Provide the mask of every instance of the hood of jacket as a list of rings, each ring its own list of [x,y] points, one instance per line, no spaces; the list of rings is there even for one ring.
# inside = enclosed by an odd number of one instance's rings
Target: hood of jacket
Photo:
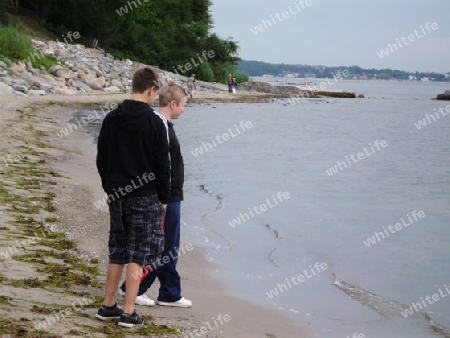
[[[111,113],[109,117],[111,122],[115,123],[118,126],[128,131],[136,131],[140,130],[147,120],[150,112],[149,108],[153,111],[151,107],[147,103],[139,101],[131,100],[125,100],[113,111]]]

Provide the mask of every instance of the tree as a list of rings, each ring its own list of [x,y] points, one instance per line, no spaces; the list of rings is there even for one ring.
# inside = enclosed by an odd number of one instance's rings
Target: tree
[[[213,50],[216,56],[196,72],[203,74],[204,78],[209,78],[211,69],[215,79],[219,79],[226,67],[235,66],[240,59],[237,57],[238,45],[231,39],[222,40],[215,34],[210,34],[212,23],[211,15],[209,9],[212,4],[210,0],[172,0],[158,1],[128,0],[23,0],[23,7],[34,11],[47,26],[51,30],[59,35],[64,35],[69,31],[78,31],[83,38],[97,38],[100,47],[120,58],[130,58],[144,63],[151,64],[170,71],[174,71],[174,67],[185,64],[193,58],[198,60],[198,56],[204,50]]]
[[[225,82],[224,74],[229,67],[235,67],[237,63],[240,59],[237,55],[238,48],[238,44],[230,38],[223,40],[219,38],[216,34],[213,34],[206,39],[204,47],[207,50],[211,50],[215,52],[215,57],[209,61],[214,71],[215,80],[221,82]]]

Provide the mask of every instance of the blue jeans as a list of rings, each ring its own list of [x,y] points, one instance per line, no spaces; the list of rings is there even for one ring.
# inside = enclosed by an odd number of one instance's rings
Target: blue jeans
[[[167,204],[165,220],[166,227],[164,233],[164,251],[161,256],[160,264],[155,268],[152,265],[152,269],[141,283],[139,287],[138,296],[144,294],[151,286],[157,277],[159,280],[161,285],[159,291],[158,301],[169,302],[175,302],[182,298],[181,293],[181,284],[180,277],[176,269],[178,258],[178,252],[180,244],[180,238],[181,202],[172,202]],[[125,292],[126,286],[124,282],[120,288]]]

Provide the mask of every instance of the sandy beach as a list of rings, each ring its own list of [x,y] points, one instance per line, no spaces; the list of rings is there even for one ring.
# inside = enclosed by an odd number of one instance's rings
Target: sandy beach
[[[179,271],[182,278],[184,296],[193,301],[193,307],[189,309],[138,306],[138,310],[146,319],[148,326],[137,330],[126,331],[111,323],[99,322],[93,318],[103,297],[105,271],[107,264],[107,242],[109,226],[109,217],[106,207],[97,210],[93,204],[104,196],[95,165],[96,147],[91,137],[83,130],[75,131],[60,139],[56,133],[66,125],[74,110],[123,100],[127,94],[52,96],[33,97],[0,96],[0,123],[1,127],[0,148],[1,171],[0,206],[0,278],[2,285],[0,296],[0,334],[10,337],[67,337],[72,336],[95,337],[138,337],[142,336],[205,337],[313,337],[312,330],[306,322],[302,328],[275,312],[261,308],[240,299],[229,293],[221,281],[214,278],[215,265],[206,261],[200,248],[186,249],[179,261]],[[243,94],[231,97],[227,94],[197,93],[197,102],[239,101],[249,99]],[[149,297],[156,299],[158,287],[157,283],[148,292]]]

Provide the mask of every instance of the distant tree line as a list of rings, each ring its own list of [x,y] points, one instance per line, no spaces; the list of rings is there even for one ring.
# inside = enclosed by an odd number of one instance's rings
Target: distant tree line
[[[20,13],[32,16],[43,26],[60,37],[71,31],[78,31],[84,39],[90,40],[97,39],[99,47],[119,58],[128,58],[174,72],[178,70],[179,75],[189,76],[193,72],[200,80],[225,82],[227,72],[236,72],[238,60],[238,43],[231,38],[223,39],[211,33],[212,19],[209,10],[212,3],[208,0],[166,0],[162,1],[148,0],[20,0]],[[214,58],[204,57],[202,64],[198,61],[204,50],[214,52]],[[193,69],[181,71],[179,67],[191,61],[195,60]],[[6,0],[0,0],[4,4]]]
[[[378,79],[387,80],[391,79],[398,80],[409,80],[411,76],[416,79],[428,78],[432,81],[450,81],[449,77],[439,73],[417,72],[413,73],[404,71],[388,69],[366,69],[356,66],[327,67],[325,66],[298,65],[278,64],[272,64],[259,61],[248,61],[244,60],[239,62],[238,66],[238,70],[252,76],[261,76],[265,74],[276,76],[284,76],[288,74],[297,75],[297,77],[303,77],[332,78],[339,70],[343,71],[348,70],[350,74],[349,79],[357,78]]]

